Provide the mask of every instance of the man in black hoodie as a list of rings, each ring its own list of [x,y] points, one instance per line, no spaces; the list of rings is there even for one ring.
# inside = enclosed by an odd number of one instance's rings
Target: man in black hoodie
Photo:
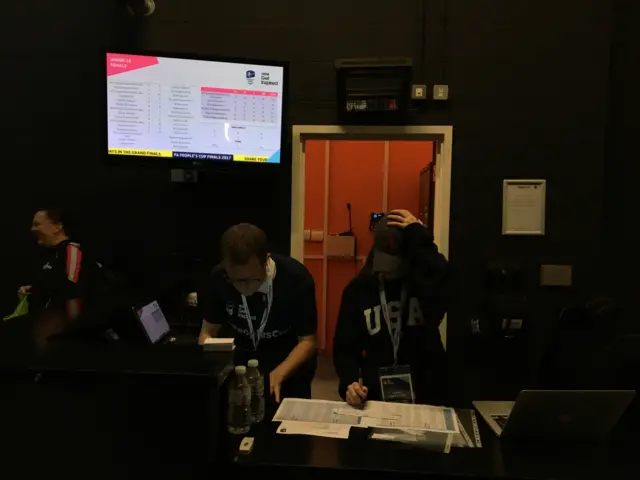
[[[366,399],[379,400],[384,398],[380,377],[403,371],[405,380],[410,373],[412,396],[416,403],[445,404],[447,395],[447,365],[445,351],[440,338],[439,326],[447,310],[451,292],[449,266],[443,255],[439,253],[431,235],[419,220],[406,210],[394,210],[378,223],[374,236],[374,245],[361,272],[344,290],[334,339],[334,363],[340,381],[339,393],[350,405],[361,406]]]

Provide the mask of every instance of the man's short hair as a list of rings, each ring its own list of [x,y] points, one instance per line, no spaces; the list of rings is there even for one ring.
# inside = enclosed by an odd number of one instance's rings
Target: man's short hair
[[[254,225],[246,223],[242,223],[233,226],[226,230],[221,238],[221,250],[222,258],[227,260],[234,265],[245,265],[250,262],[251,258],[256,257],[262,263],[266,263],[268,251],[266,234],[263,230]]]
[[[55,207],[49,207],[47,208],[42,208],[37,211],[40,212],[44,212],[51,221],[51,222],[55,224],[66,225],[68,219],[66,213],[62,209]]]
[[[45,213],[49,220],[53,223],[61,226],[64,233],[68,235],[75,233],[73,226],[70,221],[70,216],[69,218],[68,212],[56,206],[50,206],[47,208],[42,208],[36,211]]]

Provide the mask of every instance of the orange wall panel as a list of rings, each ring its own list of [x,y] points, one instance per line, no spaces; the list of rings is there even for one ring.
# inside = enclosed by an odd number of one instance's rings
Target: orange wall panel
[[[420,204],[420,184],[419,179],[420,171],[433,161],[433,141],[391,141],[389,147],[388,195],[388,211],[395,209],[406,209],[418,217]]]
[[[322,140],[311,140],[306,142],[305,149],[305,205],[304,226],[305,230],[322,230],[324,226],[325,204],[324,200],[325,180],[325,160],[326,142]],[[314,278],[318,313],[319,329],[324,327],[321,322],[324,313],[323,296],[323,261],[305,258],[304,263]],[[323,246],[321,242],[304,241],[304,255],[322,255]],[[320,332],[318,337],[323,338]]]
[[[369,230],[370,213],[382,211],[382,199],[384,170],[384,141],[330,141],[329,216],[329,233],[336,234],[348,230],[348,218],[347,203],[351,203],[352,211],[353,229],[358,241],[358,255],[366,255],[372,246],[372,236]]]
[[[372,245],[372,235],[369,230],[370,212],[382,211],[382,203],[384,172],[384,141],[330,141],[330,150],[328,231],[333,235],[349,230],[347,203],[351,204],[353,230],[357,239],[358,255],[367,255]],[[343,290],[360,269],[354,260],[329,259],[327,273],[327,297],[326,336],[325,351],[332,352],[333,340]]]
[[[323,140],[308,140],[305,146],[305,205],[304,226],[305,230],[323,230],[324,226],[325,204],[324,200],[325,178],[325,151],[326,142]],[[304,255],[321,255],[323,250],[322,243],[306,241],[304,247]]]
[[[348,141],[342,140],[329,142],[329,157],[328,208],[325,212],[325,154],[326,142],[322,140],[306,141],[305,188],[305,230],[324,230],[325,215],[327,215],[328,228],[324,235],[343,233],[349,229],[347,203],[351,203],[353,230],[358,242],[358,256],[366,256],[372,247],[374,235],[369,231],[370,213],[383,211],[385,141]],[[429,141],[390,141],[389,146],[388,182],[387,186],[388,210],[404,208],[417,215],[419,211],[419,172],[433,161],[433,143]],[[318,304],[319,326],[325,330],[319,333],[320,351],[331,352],[342,292],[346,286],[362,267],[362,261],[356,263],[352,260],[327,259],[327,286],[326,325],[322,324],[324,308],[322,303],[323,281],[323,260],[305,258],[305,264],[313,276],[316,283],[316,296]],[[321,256],[323,252],[323,243],[306,241],[304,255]]]

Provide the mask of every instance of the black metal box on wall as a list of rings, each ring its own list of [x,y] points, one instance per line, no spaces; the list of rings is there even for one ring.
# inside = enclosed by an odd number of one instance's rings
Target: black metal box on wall
[[[412,75],[412,60],[408,58],[366,58],[362,59],[343,59],[335,61],[337,96],[337,114],[339,123],[345,124],[372,125],[370,124],[384,125],[405,123],[411,103],[410,94]]]

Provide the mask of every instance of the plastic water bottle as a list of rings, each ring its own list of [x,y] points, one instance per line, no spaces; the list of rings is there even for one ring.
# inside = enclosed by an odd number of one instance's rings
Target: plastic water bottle
[[[258,368],[259,364],[258,360],[253,359],[248,361],[247,379],[251,389],[251,417],[253,423],[260,423],[264,418],[265,409],[264,386],[264,379]]]
[[[231,434],[245,434],[250,430],[251,424],[251,415],[250,411],[251,395],[251,388],[246,377],[246,367],[242,366],[235,366],[235,377],[231,382],[229,386],[228,421],[228,429]]]

